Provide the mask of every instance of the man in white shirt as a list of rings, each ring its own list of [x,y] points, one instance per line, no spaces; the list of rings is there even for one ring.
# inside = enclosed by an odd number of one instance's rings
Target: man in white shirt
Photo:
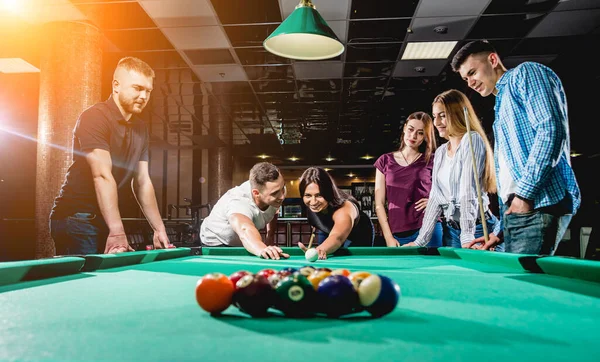
[[[227,191],[218,201],[207,218],[201,223],[200,236],[202,244],[208,246],[243,246],[252,254],[267,259],[290,258],[279,246],[274,245],[274,234],[277,224],[277,213],[285,198],[285,181],[278,168],[273,164],[266,162],[255,164],[250,171],[249,180]],[[262,239],[259,230],[266,227],[267,231],[266,245]]]

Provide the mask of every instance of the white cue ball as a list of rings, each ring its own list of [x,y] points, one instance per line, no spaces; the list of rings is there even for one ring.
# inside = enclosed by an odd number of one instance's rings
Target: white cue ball
[[[306,260],[310,262],[314,262],[318,260],[318,252],[315,248],[311,248],[306,251],[305,256]]]

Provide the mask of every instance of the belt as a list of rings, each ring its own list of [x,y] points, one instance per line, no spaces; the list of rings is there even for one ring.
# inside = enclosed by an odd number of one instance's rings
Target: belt
[[[447,219],[444,217],[442,217],[442,221],[448,226],[453,228],[454,229],[459,230],[461,229],[459,220]],[[484,214],[485,219],[487,220],[491,220],[495,217],[494,216],[490,210],[487,210]],[[476,221],[476,225],[482,224],[481,223],[481,219],[479,216]]]

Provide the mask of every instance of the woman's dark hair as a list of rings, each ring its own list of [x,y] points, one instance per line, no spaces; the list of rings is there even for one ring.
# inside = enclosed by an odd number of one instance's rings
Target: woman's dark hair
[[[347,200],[356,203],[358,202],[350,195],[340,190],[336,185],[334,181],[328,173],[323,168],[317,167],[310,167],[304,171],[300,179],[299,187],[300,197],[303,197],[307,186],[312,183],[318,184],[321,196],[327,201],[332,208],[338,208]]]

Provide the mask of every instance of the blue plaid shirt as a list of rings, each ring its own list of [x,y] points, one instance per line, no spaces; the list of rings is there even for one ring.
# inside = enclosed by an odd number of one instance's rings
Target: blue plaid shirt
[[[570,211],[575,214],[581,203],[580,191],[570,161],[570,146],[566,96],[561,81],[551,69],[541,64],[530,62],[525,62],[503,74],[496,84],[497,92],[495,104],[495,120],[493,127],[495,139],[495,150],[494,155],[497,175],[498,173],[498,152],[503,152],[511,175],[517,186],[516,194],[533,201],[535,208],[557,204],[568,194],[570,198]],[[497,228],[503,224],[498,222]]]

